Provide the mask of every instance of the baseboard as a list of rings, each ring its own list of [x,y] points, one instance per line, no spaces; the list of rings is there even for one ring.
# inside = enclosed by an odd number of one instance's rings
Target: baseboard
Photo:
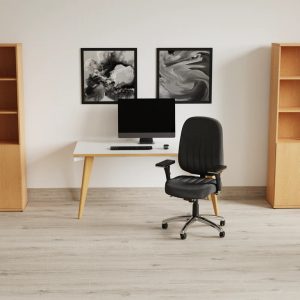
[[[266,199],[266,187],[264,186],[238,186],[240,187],[232,186],[227,186],[229,187],[224,186],[221,193],[219,198],[232,200],[239,199],[244,199],[248,200],[253,199]]]
[[[220,199],[236,200],[241,199],[249,200],[262,199],[266,199],[266,187],[262,186],[224,186],[219,196]],[[28,196],[31,200],[37,197],[41,198],[42,196],[48,197],[52,195],[59,196],[70,197],[70,199],[79,199],[80,189],[78,188],[28,188]],[[136,188],[120,188],[89,188],[89,196],[93,197],[93,196],[97,197],[97,194],[108,194],[124,192],[124,191],[130,193],[133,191],[136,192],[141,192],[142,194],[151,192],[154,193],[163,193],[163,188],[156,188],[158,187],[151,188],[147,187],[143,188],[140,187]]]

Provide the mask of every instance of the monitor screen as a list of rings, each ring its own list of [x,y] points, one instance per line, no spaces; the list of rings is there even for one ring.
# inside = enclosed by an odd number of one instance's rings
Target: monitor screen
[[[175,137],[175,99],[120,99],[118,102],[118,129],[119,137],[128,138],[132,137],[139,138],[168,137]]]

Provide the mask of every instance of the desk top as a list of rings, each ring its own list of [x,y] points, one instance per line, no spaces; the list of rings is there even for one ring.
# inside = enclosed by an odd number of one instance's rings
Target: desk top
[[[76,143],[76,145],[73,154],[74,158],[75,157],[96,156],[101,157],[105,157],[112,156],[116,157],[129,156],[177,156],[178,152],[178,146],[170,145],[168,150],[163,149],[163,143],[156,143],[152,145],[153,149],[149,150],[110,150],[110,146],[135,146],[135,144],[131,143],[102,142],[86,142],[80,141]]]

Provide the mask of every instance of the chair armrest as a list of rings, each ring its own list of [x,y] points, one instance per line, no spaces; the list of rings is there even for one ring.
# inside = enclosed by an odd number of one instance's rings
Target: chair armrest
[[[175,163],[175,160],[165,160],[163,161],[162,161],[156,164],[155,166],[157,167],[161,167],[165,168],[170,166],[171,165]]]
[[[228,167],[224,165],[219,165],[217,166],[216,166],[211,170],[207,172],[207,175],[211,175],[215,176],[216,180],[217,194],[220,190],[221,192],[222,187],[221,176],[222,171],[226,169]]]
[[[170,165],[174,164],[175,162],[175,160],[165,160],[160,162],[155,165],[157,167],[163,167],[165,172],[166,178],[166,180],[170,180],[171,173],[170,172]]]
[[[224,170],[228,167],[224,165],[219,165],[215,167],[211,170],[206,173],[209,175],[214,175],[221,174],[223,170]]]

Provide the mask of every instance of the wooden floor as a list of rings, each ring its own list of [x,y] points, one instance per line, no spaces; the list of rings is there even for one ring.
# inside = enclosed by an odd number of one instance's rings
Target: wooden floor
[[[189,230],[187,240],[181,241],[178,235],[182,224],[171,224],[167,230],[161,230],[161,219],[190,212],[192,206],[187,202],[165,196],[161,189],[106,189],[89,193],[83,218],[80,220],[76,219],[78,206],[78,192],[58,190],[44,192],[40,190],[30,193],[30,201],[25,213],[0,213],[0,299],[8,300],[13,299],[139,299],[237,299],[241,300],[270,299],[300,299],[300,211],[296,209],[273,210],[264,200],[220,200],[220,207],[222,214],[226,219],[226,237],[221,240],[215,230],[204,225],[195,225]],[[206,199],[199,204],[203,213],[212,213],[211,203]]]

